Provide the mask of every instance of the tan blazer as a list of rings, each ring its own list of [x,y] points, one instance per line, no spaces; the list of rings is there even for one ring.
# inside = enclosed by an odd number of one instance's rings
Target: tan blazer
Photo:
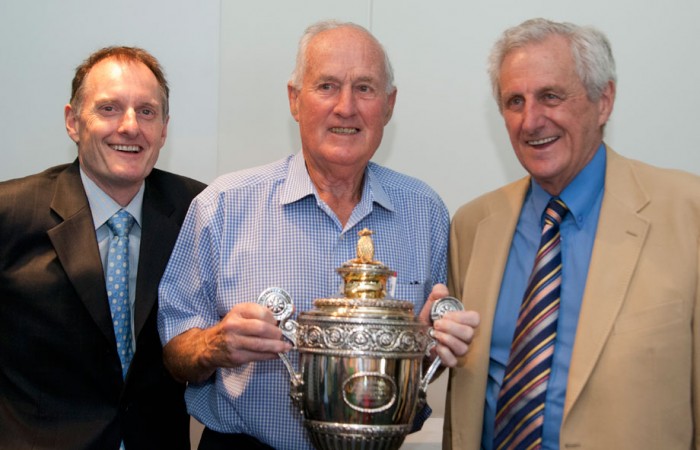
[[[700,178],[683,172],[655,168],[623,157],[608,149],[604,196],[571,361],[560,440],[560,449],[650,450],[699,449],[700,443]],[[513,235],[531,178],[527,177],[463,205],[453,218],[450,247],[450,289],[468,308],[480,312],[482,320],[468,354],[460,367],[450,371],[447,400],[443,448],[464,450],[480,448],[493,319],[503,274]]]

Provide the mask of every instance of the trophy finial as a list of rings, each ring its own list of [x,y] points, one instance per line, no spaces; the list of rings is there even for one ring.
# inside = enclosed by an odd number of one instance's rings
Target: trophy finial
[[[357,245],[357,257],[356,261],[362,264],[369,264],[373,263],[374,255],[374,249],[373,242],[371,236],[373,232],[366,228],[358,232],[359,237]]]
[[[354,299],[379,299],[384,298],[386,291],[386,284],[389,276],[395,275],[395,273],[379,261],[374,260],[374,245],[371,236],[373,232],[366,228],[358,232],[359,237],[356,248],[357,257],[346,262],[336,270],[343,278],[344,282],[342,290],[347,298]]]

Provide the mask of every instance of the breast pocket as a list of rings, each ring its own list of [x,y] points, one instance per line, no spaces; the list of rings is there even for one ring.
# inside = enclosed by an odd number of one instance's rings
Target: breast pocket
[[[684,303],[681,301],[674,301],[657,305],[636,311],[630,312],[623,311],[616,321],[614,328],[613,333],[617,335],[632,333],[644,335],[648,334],[657,333],[659,330],[667,328],[680,327],[689,320],[689,314],[684,314]]]
[[[400,283],[396,283],[393,298],[397,300],[410,301],[415,305],[415,312],[418,314],[427,297],[425,291],[425,284],[421,282]]]

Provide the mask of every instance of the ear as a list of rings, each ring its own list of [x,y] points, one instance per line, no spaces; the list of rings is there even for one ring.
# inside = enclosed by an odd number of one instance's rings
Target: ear
[[[164,123],[164,124],[161,135],[161,147],[164,145],[167,137],[167,133],[169,120],[169,115],[165,118]]]
[[[297,122],[299,121],[298,114],[299,114],[298,109],[298,101],[299,93],[297,89],[290,82],[287,86],[289,105],[291,114]]]
[[[397,95],[397,88],[394,88],[392,92],[388,94],[387,103],[387,111],[385,116],[384,125],[387,125],[392,117]]]
[[[606,124],[612,112],[615,99],[616,89],[615,82],[611,80],[608,83],[602,93],[598,102],[599,112],[599,116],[598,125],[602,127]]]
[[[64,116],[66,129],[69,136],[77,145],[79,142],[79,119],[76,115],[76,112],[69,103],[64,108]]]

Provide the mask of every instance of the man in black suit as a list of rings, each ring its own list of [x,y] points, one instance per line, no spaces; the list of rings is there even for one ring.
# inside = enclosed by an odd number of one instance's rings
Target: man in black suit
[[[78,160],[31,176],[0,183],[0,449],[189,449],[189,420],[183,400],[184,386],[175,382],[163,367],[162,350],[156,328],[157,288],[191,199],[205,187],[202,183],[153,168],[168,131],[168,86],[158,60],[140,48],[109,47],[92,54],[76,71],[70,103],[65,107],[65,127],[78,149]],[[111,304],[113,291],[105,283],[110,243],[119,239],[106,222],[110,217],[123,210],[134,220],[126,239],[128,269],[125,273],[123,315],[126,325],[115,331],[116,311]],[[117,349],[118,336],[124,343],[123,359]]]

